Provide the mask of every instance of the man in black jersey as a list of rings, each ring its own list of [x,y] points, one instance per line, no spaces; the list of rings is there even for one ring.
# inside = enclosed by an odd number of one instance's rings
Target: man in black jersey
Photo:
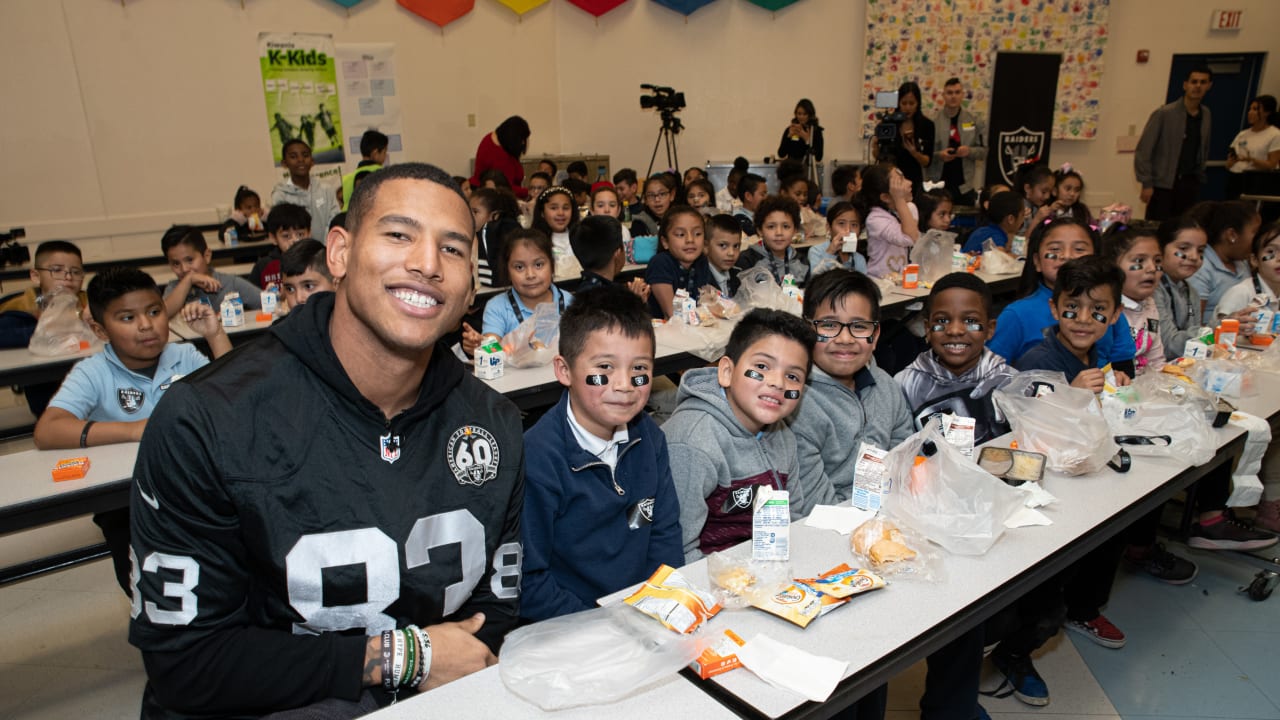
[[[457,326],[469,303],[474,226],[468,206],[449,175],[431,166],[403,163],[371,175],[354,191],[346,227],[329,230],[327,258],[339,289],[313,296],[260,339],[174,385],[150,419],[139,455],[132,498],[133,606],[129,640],[142,650],[149,681],[143,704],[143,717],[256,716],[300,707],[308,718],[363,715],[414,684],[431,688],[493,664],[502,638],[518,618],[523,458],[519,417],[514,405],[475,379],[436,341]]]

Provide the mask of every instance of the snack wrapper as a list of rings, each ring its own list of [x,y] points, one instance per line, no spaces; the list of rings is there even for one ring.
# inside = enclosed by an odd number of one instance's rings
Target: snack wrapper
[[[669,629],[686,634],[700,627],[705,621],[719,612],[723,608],[710,593],[696,588],[676,570],[663,564],[636,592],[626,598],[624,602],[657,620]]]
[[[55,465],[52,471],[52,479],[56,482],[79,479],[84,478],[90,467],[90,459],[84,455],[80,457],[64,458],[59,460]]]

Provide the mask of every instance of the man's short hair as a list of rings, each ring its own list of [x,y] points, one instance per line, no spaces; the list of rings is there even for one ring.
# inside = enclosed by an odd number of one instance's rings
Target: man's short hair
[[[1184,81],[1190,81],[1192,74],[1204,74],[1208,76],[1211,82],[1213,78],[1213,73],[1209,66],[1203,64],[1194,66],[1187,71]]]
[[[785,311],[761,308],[757,308],[748,313],[738,323],[732,332],[727,344],[725,354],[736,364],[748,348],[763,338],[776,335],[798,342],[804,347],[807,354],[806,373],[811,366],[812,351],[817,339],[816,331],[803,319]]]
[[[998,193],[991,198],[988,204],[987,213],[991,221],[996,224],[1002,223],[1010,216],[1020,216],[1024,207],[1023,197],[1018,193],[1011,190]]]
[[[34,260],[36,264],[40,264],[46,256],[55,253],[66,253],[73,254],[83,262],[83,258],[81,250],[73,243],[63,240],[49,240],[41,243],[37,246],[35,253]]]
[[[283,230],[304,230],[310,233],[311,225],[311,216],[307,209],[295,204],[282,203],[270,208],[265,225],[265,231],[273,236]]]
[[[570,243],[573,253],[584,270],[597,271],[609,265],[617,251],[623,247],[622,227],[619,221],[613,217],[600,215],[592,215],[583,219],[570,233]]]
[[[615,186],[620,183],[625,182],[633,185],[638,184],[638,176],[635,170],[631,168],[623,168],[614,173],[612,180]]]
[[[1067,261],[1059,270],[1052,294],[1052,298],[1055,303],[1062,297],[1079,297],[1098,287],[1107,287],[1112,293],[1115,305],[1119,308],[1125,279],[1123,272],[1113,263],[1095,254]]]
[[[154,292],[160,298],[160,291],[155,281],[150,275],[138,268],[130,266],[111,266],[97,273],[88,286],[86,292],[89,308],[93,317],[99,324],[103,325],[109,303],[131,292],[142,290]]]
[[[206,251],[208,247],[205,239],[200,231],[191,225],[173,225],[163,235],[161,241],[161,250],[166,256],[169,250],[179,245],[188,245],[199,254]]]
[[[825,303],[837,308],[842,307],[846,298],[851,295],[859,295],[868,301],[871,307],[871,320],[878,321],[880,317],[881,292],[875,281],[861,272],[844,268],[836,268],[814,276],[806,286],[802,311],[805,318],[814,320],[818,308]]]
[[[360,141],[360,152],[363,157],[370,157],[373,152],[386,150],[389,145],[389,137],[385,134],[375,129],[365,130]]]
[[[302,275],[309,270],[313,270],[332,281],[332,275],[327,264],[326,249],[324,244],[315,239],[307,238],[295,243],[282,254],[280,264],[282,277],[290,277]]]
[[[989,319],[992,315],[993,303],[992,293],[988,284],[979,277],[971,273],[959,272],[955,272],[942,276],[932,287],[925,303],[925,313],[931,312],[934,299],[943,291],[951,289],[962,289],[972,291],[980,296],[982,307]]]
[[[574,300],[562,313],[560,321],[560,342],[561,354],[571,367],[585,345],[591,333],[598,331],[616,331],[630,338],[647,338],[651,344],[652,352],[656,351],[656,343],[651,316],[642,300],[628,289],[617,285],[605,285],[585,290],[575,295]]]
[[[961,78],[955,77],[951,77],[944,82],[944,88],[962,84]]]
[[[466,205],[467,201],[460,188],[449,174],[435,166],[423,163],[397,163],[372,174],[356,188],[348,206],[347,230],[352,233],[358,232],[365,215],[371,211],[374,199],[381,185],[387,182],[403,179],[428,181],[440,185],[449,190]]]

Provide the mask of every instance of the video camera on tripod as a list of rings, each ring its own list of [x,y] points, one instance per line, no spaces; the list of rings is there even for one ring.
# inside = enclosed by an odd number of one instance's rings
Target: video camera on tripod
[[[898,110],[898,91],[880,91],[876,93],[875,106],[879,111],[876,115],[878,122],[874,129],[874,137],[877,144],[877,157],[884,158],[893,154],[901,145],[900,125],[907,119],[906,115]]]
[[[675,143],[675,136],[685,128],[675,113],[686,107],[684,92],[678,92],[670,87],[647,84],[641,84],[642,90],[649,90],[652,94],[639,96],[641,109],[655,109],[659,111],[662,123],[646,177],[651,174],[659,146],[665,143],[668,166],[678,172],[678,155]]]
[[[10,228],[8,233],[0,233],[0,267],[11,265],[22,265],[30,261],[30,250],[20,242],[25,236],[25,228]]]

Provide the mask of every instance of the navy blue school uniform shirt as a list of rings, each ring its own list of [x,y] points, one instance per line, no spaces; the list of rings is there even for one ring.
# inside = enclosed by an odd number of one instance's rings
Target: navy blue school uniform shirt
[[[573,291],[579,293],[592,288],[612,286],[613,282],[594,272],[590,271],[584,270],[582,274],[578,285]]]
[[[1008,243],[1008,235],[1001,227],[995,224],[989,224],[973,232],[962,246],[962,253],[983,253],[985,240],[991,239],[997,247],[1006,247]]]
[[[716,284],[712,276],[709,263],[705,256],[700,256],[686,269],[666,250],[655,255],[648,265],[645,274],[645,282],[651,286],[658,284],[670,284],[675,292],[684,288],[694,300],[698,299],[701,287]],[[657,301],[655,296],[651,294],[648,303],[651,314],[656,318],[664,318],[666,314]]]
[[[1063,371],[1068,383],[1073,382],[1080,372],[1093,367],[1097,367],[1097,345],[1089,347],[1089,364],[1082,363],[1058,337],[1058,325],[1054,324],[1045,330],[1045,337],[1043,341],[1023,354],[1014,364],[1019,371],[1035,370]]]

